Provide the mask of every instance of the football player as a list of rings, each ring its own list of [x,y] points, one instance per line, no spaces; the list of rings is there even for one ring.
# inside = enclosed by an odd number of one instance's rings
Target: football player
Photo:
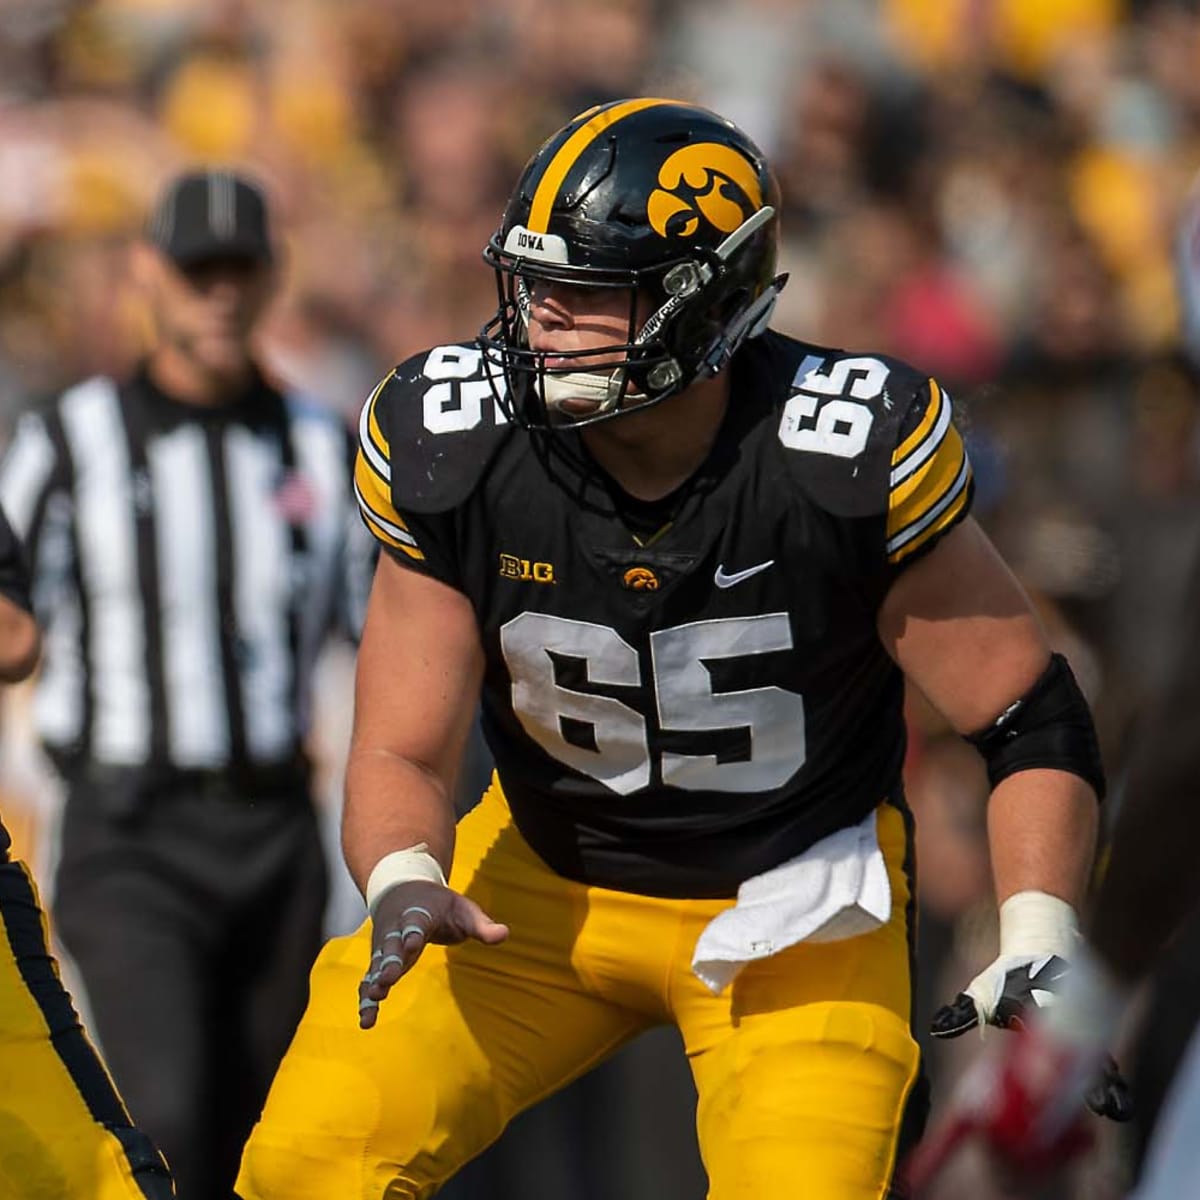
[[[165,1163],[148,1139],[135,1128],[106,1070],[83,1029],[48,949],[45,917],[33,879],[24,863],[10,858],[11,840],[0,822],[0,1195],[17,1200],[168,1200],[174,1193]],[[28,580],[21,548],[4,514],[0,511],[0,682],[15,683],[31,674],[39,656],[40,636],[31,611]]]
[[[361,647],[343,830],[344,852],[371,910],[359,932],[328,944],[313,972],[310,1005],[245,1152],[237,1191],[246,1199],[426,1197],[499,1135],[511,1118],[658,1022],[679,1027],[698,1087],[698,1134],[713,1200],[788,1198],[873,1200],[892,1195],[897,1159],[921,1132],[927,1099],[911,1017],[914,878],[910,816],[901,789],[906,674],[984,754],[991,775],[990,842],[1004,920],[1003,958],[972,987],[976,1017],[993,1020],[1009,974],[1073,950],[1076,908],[1091,863],[1103,776],[1090,714],[1066,660],[1052,652],[1022,590],[969,515],[973,477],[945,389],[899,360],[802,343],[768,329],[777,293],[777,186],[760,150],[726,119],[684,102],[639,97],[589,109],[552,136],[529,161],[484,256],[498,278],[499,310],[475,340],[423,352],[391,371],[364,405],[356,480],[364,520],[384,546]],[[455,827],[451,804],[456,767],[479,700],[497,771],[483,801]]]

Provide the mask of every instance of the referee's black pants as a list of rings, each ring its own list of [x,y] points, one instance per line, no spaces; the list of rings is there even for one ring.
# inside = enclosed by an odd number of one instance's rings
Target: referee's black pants
[[[92,1018],[92,1028],[135,1122],[158,1144],[172,1168],[180,1200],[228,1200],[244,1142],[262,1107],[273,1075],[306,1005],[308,971],[320,947],[327,880],[322,842],[307,782],[262,790],[184,775],[148,788],[137,777],[92,771],[68,781],[54,913],[62,943],[77,965]]]

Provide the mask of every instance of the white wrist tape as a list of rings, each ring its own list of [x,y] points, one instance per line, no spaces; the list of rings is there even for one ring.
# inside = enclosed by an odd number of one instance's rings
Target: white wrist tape
[[[420,880],[446,885],[446,880],[440,865],[428,850],[428,845],[422,842],[410,847],[389,853],[379,860],[369,875],[365,892],[365,898],[369,912],[373,918],[379,902],[385,893],[401,883]]]
[[[1040,891],[1022,891],[1010,896],[999,908],[1001,957],[1038,957],[1046,955],[1057,955],[1071,962],[1079,941],[1078,919],[1073,907],[1062,899]]]
[[[1072,906],[1059,898],[1040,891],[1022,891],[1011,896],[999,907],[1000,941],[999,954],[995,961],[973,979],[965,991],[974,1000],[980,1015],[980,1029],[993,1018],[1004,989],[1008,972],[1021,965],[1056,956],[1071,964],[1080,944],[1077,916]]]

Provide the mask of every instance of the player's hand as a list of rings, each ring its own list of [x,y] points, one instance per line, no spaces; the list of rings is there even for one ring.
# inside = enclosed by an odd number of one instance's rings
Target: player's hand
[[[931,1031],[934,1037],[955,1037],[983,1023],[1008,1029],[1028,1011],[1049,1001],[1067,972],[1067,960],[1073,958],[1080,942],[1075,908],[1059,897],[1038,890],[1024,890],[1009,896],[999,907],[1000,951],[996,960],[972,980],[968,987],[933,1016]]]
[[[372,923],[372,955],[367,972],[359,986],[359,1019],[362,1030],[374,1027],[380,1006],[391,989],[414,965],[427,944],[456,944],[472,937],[486,944],[496,944],[508,937],[508,927],[494,921],[472,900],[440,884],[423,880],[413,880],[393,886],[381,896],[376,906]]]
[[[935,1012],[931,1025],[932,1036],[940,1038],[957,1037],[982,1023],[1005,1029],[1022,1030],[1034,1013],[1050,1004],[1069,971],[1068,963],[1057,955],[1043,956],[1010,956],[998,958],[949,1004]],[[1128,1086],[1111,1057],[1098,1050],[1089,1057],[1096,1071],[1089,1087],[1080,1090],[1090,1108],[1099,1115],[1118,1121],[1130,1120],[1132,1105]]]
[[[944,1114],[913,1152],[901,1172],[917,1197],[931,1184],[960,1146],[970,1141],[982,1143],[999,1169],[1008,1179],[1033,1178],[1064,1166],[1091,1146],[1092,1134],[1086,1123],[1084,1104],[1087,1081],[1098,1073],[1096,1055],[1078,1046],[1060,1043],[1036,1017],[1032,1022],[1017,1024],[1014,1037],[1001,1039],[968,1068],[949,1100]]]
[[[973,980],[965,991],[959,993],[951,1004],[945,1005],[934,1014],[931,1024],[932,1036],[942,1038],[957,1037],[983,1023],[1005,1029],[1018,1027],[1029,1012],[1048,1003],[1069,969],[1066,961],[1058,955],[1000,956]]]

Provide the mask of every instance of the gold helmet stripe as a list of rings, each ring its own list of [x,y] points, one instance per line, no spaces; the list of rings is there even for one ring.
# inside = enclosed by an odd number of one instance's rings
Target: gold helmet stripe
[[[553,204],[568,173],[585,149],[603,132],[617,122],[646,108],[679,102],[658,98],[643,98],[619,103],[603,109],[576,129],[557,151],[544,172],[534,195],[527,226],[530,232],[547,233]]]

